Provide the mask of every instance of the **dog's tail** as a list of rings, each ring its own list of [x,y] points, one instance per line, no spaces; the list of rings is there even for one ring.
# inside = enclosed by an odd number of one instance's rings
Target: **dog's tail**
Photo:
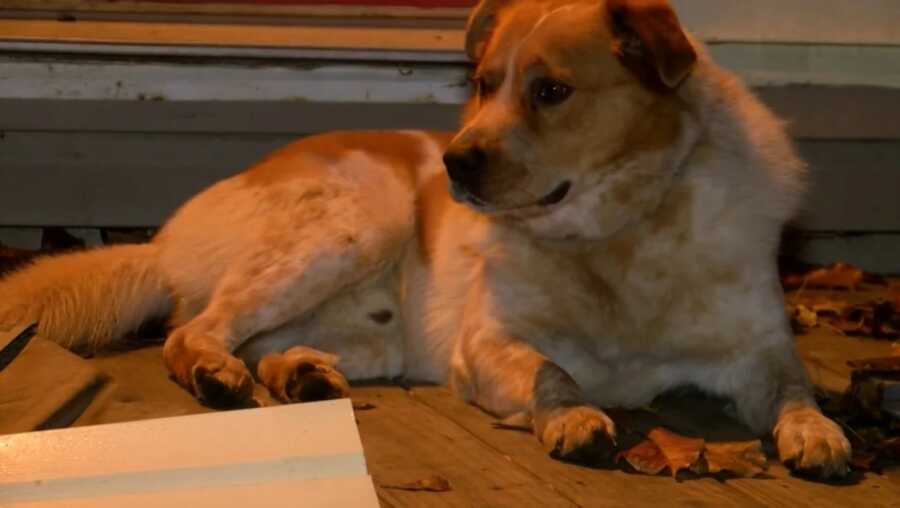
[[[136,330],[147,320],[165,316],[170,308],[170,296],[158,266],[158,248],[153,244],[113,246],[41,258],[0,280],[0,330],[37,322],[39,335],[78,352],[91,353],[111,344],[130,332]]]

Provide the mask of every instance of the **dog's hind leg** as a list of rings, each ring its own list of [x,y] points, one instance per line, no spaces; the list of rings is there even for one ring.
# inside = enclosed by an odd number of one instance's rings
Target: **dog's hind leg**
[[[322,205],[324,209],[318,220],[297,224],[287,214],[279,215],[262,224],[259,239],[245,255],[231,264],[216,286],[207,305],[199,315],[172,331],[164,347],[165,362],[176,380],[207,404],[216,407],[240,406],[250,403],[254,380],[244,363],[231,353],[250,338],[301,318],[334,296],[392,265],[399,256],[411,232],[411,217],[400,207],[385,207],[376,200],[365,200],[360,196],[343,196]]]

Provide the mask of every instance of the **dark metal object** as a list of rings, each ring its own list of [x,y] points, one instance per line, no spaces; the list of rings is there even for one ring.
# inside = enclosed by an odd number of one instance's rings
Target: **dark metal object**
[[[36,333],[37,323],[33,323],[20,332],[16,337],[0,350],[0,371],[6,368],[25,348]]]

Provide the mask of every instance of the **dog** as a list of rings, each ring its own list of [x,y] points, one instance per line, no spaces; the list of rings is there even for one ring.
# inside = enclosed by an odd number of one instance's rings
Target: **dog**
[[[552,456],[576,461],[609,450],[617,429],[600,407],[635,407],[676,386],[689,385],[732,399],[739,419],[760,434],[772,432],[781,460],[797,470],[829,477],[846,474],[851,450],[842,430],[816,407],[785,315],[775,260],[781,227],[800,205],[806,173],[780,123],[733,75],[715,65],[664,0],[484,0],[470,13],[465,44],[474,67],[473,92],[456,135],[418,131],[340,132],[306,137],[276,152],[242,173],[215,184],[184,204],[149,244],[107,247],[38,260],[0,283],[0,326],[38,321],[40,333],[76,350],[97,350],[151,318],[168,317],[171,327],[162,355],[175,380],[211,407],[252,405],[257,380],[284,403],[347,396],[348,380],[397,376],[448,384],[456,394],[497,417],[527,424]]]

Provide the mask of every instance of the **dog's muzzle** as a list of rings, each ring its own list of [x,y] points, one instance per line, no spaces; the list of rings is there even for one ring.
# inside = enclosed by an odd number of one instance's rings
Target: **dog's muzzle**
[[[474,147],[461,150],[449,150],[444,154],[443,159],[451,185],[450,189],[452,197],[459,202],[467,202],[476,206],[485,206],[485,200],[478,195],[478,189],[480,177],[483,171],[486,159],[486,155],[482,149]]]
[[[448,175],[453,184],[458,186],[465,190],[471,192],[475,190],[477,186],[479,178],[486,160],[486,156],[483,150],[477,147],[473,147],[464,150],[454,151],[448,151],[444,154],[443,159]]]

